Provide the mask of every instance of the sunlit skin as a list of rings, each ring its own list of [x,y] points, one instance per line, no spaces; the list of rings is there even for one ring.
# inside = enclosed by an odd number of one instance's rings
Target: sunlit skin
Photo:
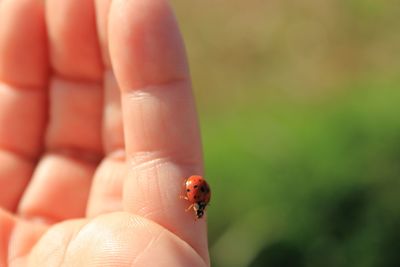
[[[182,177],[203,173],[203,166],[199,130],[183,43],[174,17],[167,0],[0,0],[0,207],[0,266],[86,266],[175,266],[209,266],[206,227],[206,219],[194,220],[193,215],[186,212],[187,203],[178,197],[181,193]]]

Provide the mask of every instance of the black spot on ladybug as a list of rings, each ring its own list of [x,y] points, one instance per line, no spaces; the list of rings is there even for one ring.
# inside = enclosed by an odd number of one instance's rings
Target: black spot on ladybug
[[[188,192],[190,192],[190,189],[185,190]]]
[[[202,193],[206,192],[206,189],[203,185],[200,189],[200,190]]]
[[[194,188],[197,188],[198,186],[199,185],[194,185]]]

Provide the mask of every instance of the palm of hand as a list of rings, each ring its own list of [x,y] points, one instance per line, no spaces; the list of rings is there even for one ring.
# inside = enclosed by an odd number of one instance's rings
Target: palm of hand
[[[209,266],[205,220],[194,221],[193,215],[184,212],[187,203],[179,199],[183,177],[202,172],[202,159],[197,122],[183,47],[175,21],[165,0],[133,1],[115,0],[110,6],[110,0],[85,1],[77,0],[23,1],[0,0],[0,208],[0,262],[0,266]]]

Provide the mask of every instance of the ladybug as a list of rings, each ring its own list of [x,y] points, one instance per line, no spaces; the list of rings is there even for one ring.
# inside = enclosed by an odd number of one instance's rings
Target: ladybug
[[[197,175],[193,175],[186,179],[184,183],[185,192],[185,196],[182,197],[190,202],[191,204],[187,209],[187,211],[193,208],[195,212],[197,220],[203,217],[206,206],[209,204],[211,196],[211,191],[209,186],[205,179],[201,176]]]

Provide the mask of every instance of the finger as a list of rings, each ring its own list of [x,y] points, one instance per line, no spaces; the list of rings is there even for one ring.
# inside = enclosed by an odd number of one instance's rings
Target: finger
[[[101,49],[103,62],[104,62],[105,66],[109,67],[110,65],[110,61],[108,45],[108,26],[107,28],[108,23],[110,6],[112,0],[95,0],[96,18],[98,32],[98,36]]]
[[[11,214],[4,211],[4,210],[0,209],[0,262],[0,266],[8,266],[8,245],[11,234],[14,226],[16,222],[15,218]]]
[[[87,217],[93,217],[104,213],[108,213],[116,211],[122,211],[122,196],[123,180],[127,173],[126,165],[124,161],[125,157],[123,153],[115,153],[107,157],[102,161],[95,174],[89,198],[87,210]]]
[[[110,0],[96,0],[96,16],[98,33],[105,69],[103,76],[104,86],[103,128],[103,145],[106,157],[100,166],[95,175],[88,202],[87,215],[91,217],[103,213],[122,210],[122,186],[126,171],[124,160],[124,148],[123,127],[122,122],[120,92],[114,74],[110,67],[107,38],[107,26]]]
[[[108,40],[108,32],[107,28],[111,0],[96,0],[96,12],[97,26],[100,45],[103,57],[103,62],[105,69],[103,76],[105,94],[104,105],[103,137],[103,143],[106,154],[110,154],[116,151],[124,150],[124,146],[123,129],[121,111],[121,98],[119,89],[112,69],[110,64]]]
[[[97,164],[102,155],[101,131],[102,109],[102,88],[101,84],[102,66],[96,31],[93,0],[48,0],[46,4],[46,20],[48,24],[49,43],[51,67],[54,74],[50,84],[50,118],[46,136],[46,146],[47,154],[39,164],[20,206],[20,213],[25,217],[38,217],[52,221],[84,216],[92,177]]]
[[[26,262],[28,254],[41,235],[47,230],[47,226],[41,224],[28,222],[24,221],[1,209],[0,210],[0,266],[26,266]]]
[[[2,0],[0,7],[0,206],[10,210],[15,210],[23,191],[31,176],[36,162],[42,150],[42,143],[46,119],[47,83],[48,75],[47,42],[44,18],[44,7],[41,1],[20,0],[22,1]]]
[[[184,212],[187,203],[179,199],[184,177],[195,173],[202,174],[202,158],[199,131],[183,44],[174,17],[166,0],[132,1],[117,0],[112,2],[109,25],[110,52],[111,60],[122,94],[122,103],[127,159],[131,164],[128,175],[124,183],[123,202],[125,209],[155,221],[175,233],[197,250],[204,259],[208,261],[206,226],[205,220],[195,221],[192,215]]]

